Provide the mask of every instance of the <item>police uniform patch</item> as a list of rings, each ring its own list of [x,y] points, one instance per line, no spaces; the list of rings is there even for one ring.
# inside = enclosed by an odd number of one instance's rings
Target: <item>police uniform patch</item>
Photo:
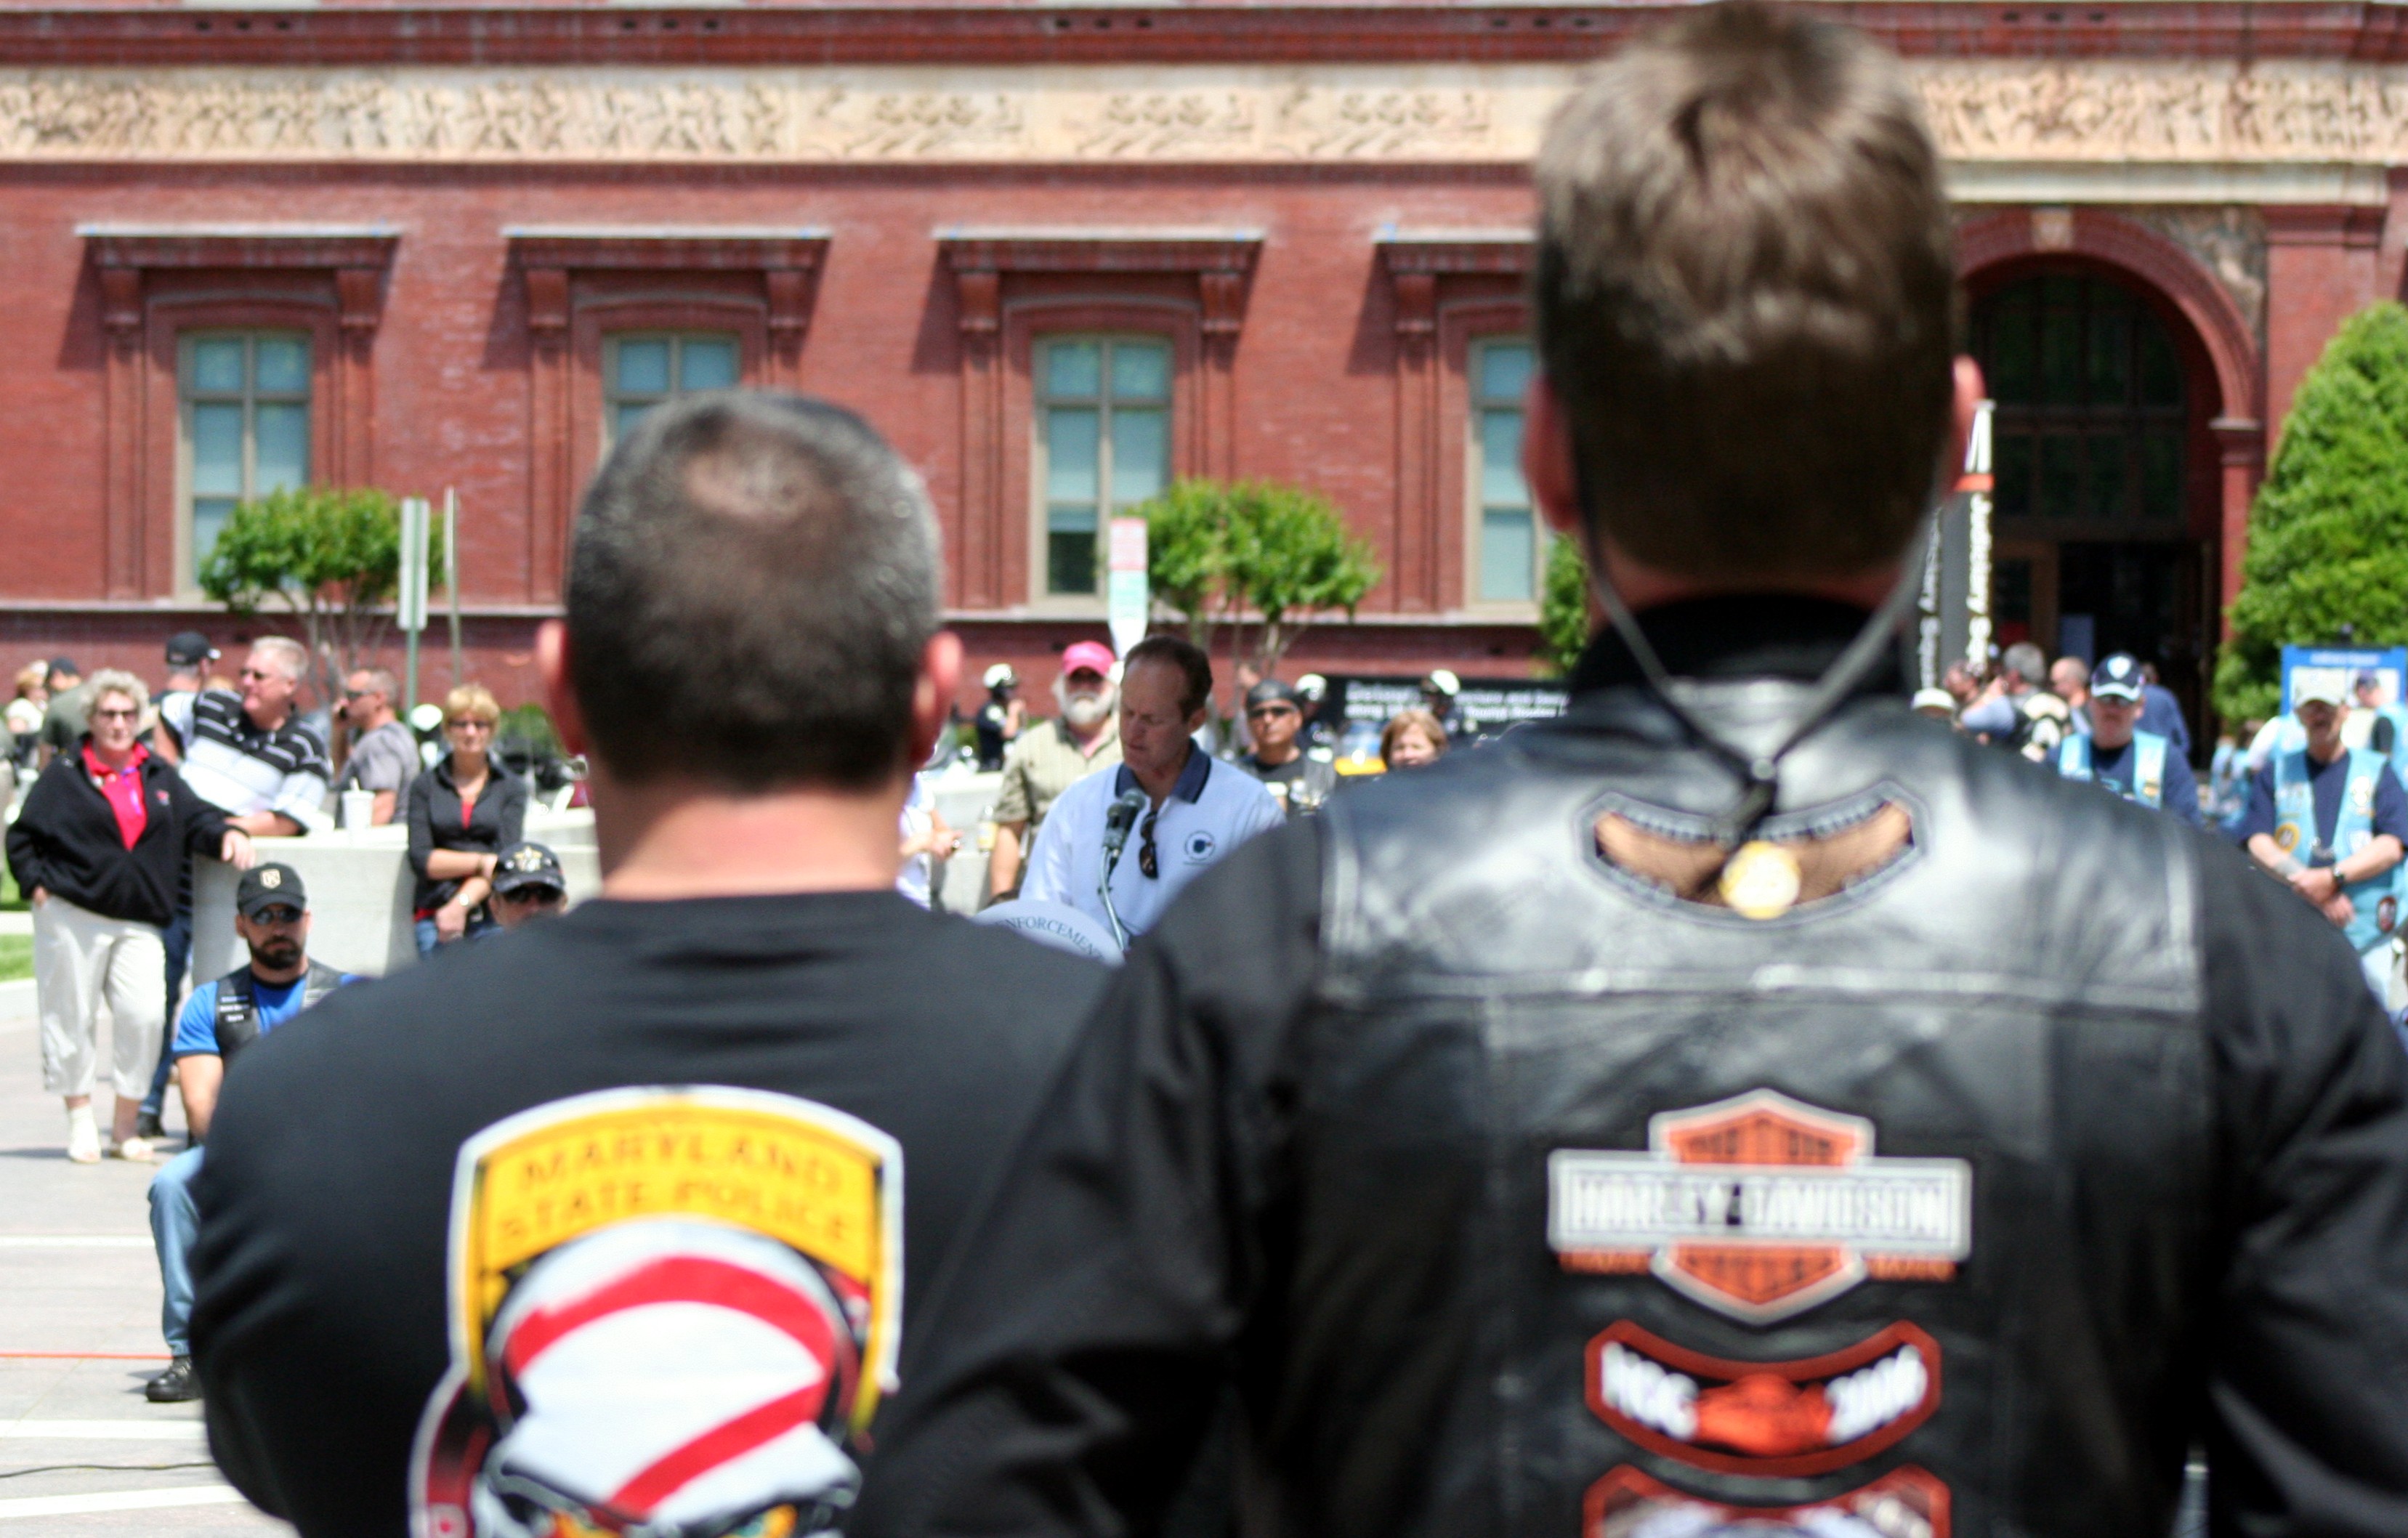
[[[1629,1321],[1621,1321],[1591,1340],[1586,1352],[1587,1401],[1593,1412],[1618,1434],[1648,1450],[1711,1472],[1769,1477],[1819,1474],[1859,1462],[1895,1445],[1933,1414],[1941,1400],[1940,1346],[1928,1333],[1910,1324],[1899,1322],[1842,1351],[1799,1360],[1754,1362],[1714,1358],[1672,1345]]]
[[[1557,1150],[1549,1156],[1549,1242],[1568,1271],[1647,1272],[1708,1308],[1754,1324],[1787,1318],[1867,1280],[1947,1280],[1971,1250],[1971,1168],[1963,1160],[1875,1158],[1873,1124],[1865,1118],[1824,1111],[1766,1089],[1714,1104],[1651,1117],[1647,1151]]]
[[[794,1538],[832,1530],[857,1490],[859,1438],[893,1379],[900,1321],[902,1171],[900,1145],[870,1125],[805,1099],[759,1091],[699,1088],[609,1089],[535,1108],[494,1126],[464,1145],[454,1174],[449,1265],[452,1365],[425,1407],[408,1484],[416,1538],[578,1538],[636,1531]]]

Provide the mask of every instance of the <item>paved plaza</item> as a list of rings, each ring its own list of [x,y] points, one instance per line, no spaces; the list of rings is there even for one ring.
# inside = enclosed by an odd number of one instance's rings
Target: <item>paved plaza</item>
[[[0,1538],[44,1538],[136,1531],[149,1535],[290,1531],[243,1502],[209,1464],[196,1404],[154,1406],[141,1396],[145,1382],[166,1365],[159,1331],[160,1281],[147,1230],[146,1187],[151,1169],[108,1160],[98,1166],[72,1166],[64,1156],[64,1121],[59,1101],[41,1092],[35,1020],[11,1008],[0,1021]]]

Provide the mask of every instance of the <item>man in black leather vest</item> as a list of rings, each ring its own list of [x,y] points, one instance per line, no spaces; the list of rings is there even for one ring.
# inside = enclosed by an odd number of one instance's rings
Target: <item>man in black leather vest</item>
[[[1972,364],[1953,359],[1950,216],[1914,91],[1893,61],[1843,29],[1718,6],[1623,51],[1555,122],[1538,165],[1537,332],[1546,375],[1530,394],[1524,464],[1551,522],[1585,539],[1611,623],[1578,666],[1569,716],[1354,794],[1236,853],[1134,950],[948,1289],[917,1321],[853,1535],[1146,1531],[1228,1382],[1245,1404],[1248,1530],[1338,1538],[1629,1538],[1745,1531],[1887,1538],[2125,1538],[2167,1532],[2193,1442],[2210,1449],[2212,1531],[2257,1535],[2408,1532],[2408,1064],[2329,927],[2229,848],[1912,715],[1886,657],[1925,512],[1982,391]]]

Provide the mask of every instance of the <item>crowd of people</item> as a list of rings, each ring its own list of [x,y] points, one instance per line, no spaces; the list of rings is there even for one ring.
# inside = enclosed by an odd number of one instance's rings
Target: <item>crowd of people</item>
[[[598,899],[521,924],[558,866],[526,845],[437,841],[496,797],[484,699],[452,695],[423,866],[438,945],[423,963],[364,983],[310,960],[308,898],[291,865],[259,860],[236,888],[249,963],[183,1006],[172,1041],[205,1139],[153,1184],[176,1365],[157,1394],[200,1393],[219,1468],[306,1538],[1213,1534],[2113,1538],[2169,1531],[2193,1445],[2211,1449],[2214,1528],[2282,1538],[2393,1535],[2407,1513],[2408,1060],[2342,935],[2400,859],[2398,775],[2330,687],[2302,683],[2229,841],[2194,832],[2169,791],[2189,753],[2134,658],[2048,661],[2027,646],[1909,710],[1892,645],[1941,469],[1961,463],[1985,390],[1955,344],[1954,219],[1914,78],[1856,31],[1745,1],[1694,7],[1618,50],[1551,121],[1536,168],[1535,377],[1521,451],[1536,513],[1587,548],[1604,623],[1576,665],[1565,716],[1449,753],[1442,698],[1385,722],[1375,785],[1313,771],[1309,684],[1244,677],[1239,752],[1212,751],[1209,659],[1182,638],[1066,649],[1049,719],[991,673],[980,748],[1001,770],[995,894],[1080,910],[1130,941],[1116,969],[914,903],[907,864],[946,846],[922,781],[965,680],[961,640],[942,628],[941,533],[922,476],[855,413],[800,396],[722,390],[666,401],[617,439],[578,511],[562,617],[540,627],[534,660],[565,749],[583,757],[606,875]],[[93,690],[66,772],[82,844],[243,849],[315,810],[294,794],[280,653],[256,648],[232,700],[182,711],[174,751],[221,776],[130,835],[122,686]],[[481,894],[506,933],[450,945],[459,893]]]

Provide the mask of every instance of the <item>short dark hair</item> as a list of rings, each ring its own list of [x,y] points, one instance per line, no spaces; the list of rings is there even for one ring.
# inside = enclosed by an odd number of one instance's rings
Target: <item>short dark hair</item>
[[[1535,167],[1541,210],[1533,284],[1537,343],[1569,427],[1587,519],[1618,548],[1650,565],[1691,577],[1854,574],[1898,557],[1927,510],[1949,430],[1956,298],[1950,209],[1918,97],[1898,61],[1854,30],[1734,0],[1685,15],[1608,61],[1555,118]]]
[[[920,479],[862,419],[833,405],[796,396],[730,391],[691,394],[652,408],[613,451],[586,496],[575,532],[566,598],[573,686],[595,750],[614,774],[639,783],[679,775],[745,793],[804,782],[863,790],[899,774],[909,755],[913,694],[925,647],[939,624],[939,563],[936,524]]]
[[[1212,674],[1209,657],[1202,649],[1182,637],[1166,634],[1151,636],[1137,643],[1123,658],[1123,679],[1141,662],[1161,662],[1181,670],[1183,679],[1181,708],[1182,717],[1193,715],[1209,702],[1212,687]]]

